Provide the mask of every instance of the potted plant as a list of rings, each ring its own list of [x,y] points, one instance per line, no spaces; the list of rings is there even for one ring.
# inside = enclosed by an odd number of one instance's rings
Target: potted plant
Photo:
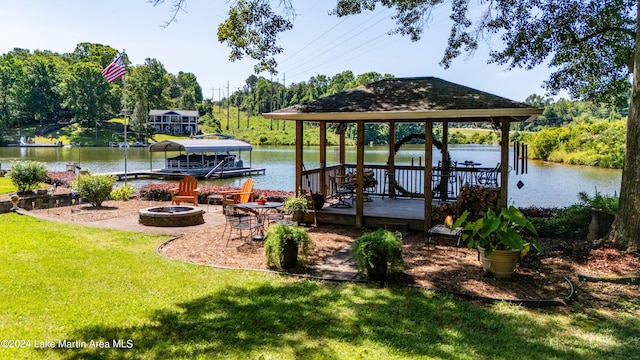
[[[535,239],[525,240],[522,235],[527,231],[537,236],[537,230],[526,217],[514,206],[501,209],[499,213],[489,209],[482,218],[472,221],[465,221],[470,211],[465,211],[451,227],[456,228],[464,225],[462,237],[467,243],[468,248],[477,248],[480,252],[483,269],[494,274],[497,278],[506,278],[512,275],[520,258],[524,256],[533,247],[539,254],[543,251]]]
[[[292,219],[298,223],[305,222],[305,214],[309,209],[310,205],[309,200],[305,195],[294,196],[292,195],[285,199],[283,204],[283,208],[285,213],[292,214]]]
[[[284,269],[289,269],[296,266],[299,252],[304,258],[308,255],[310,243],[310,239],[306,229],[295,225],[292,226],[278,223],[271,223],[265,236],[264,250],[268,266],[273,266]]]
[[[612,224],[619,205],[619,199],[617,195],[603,195],[596,190],[595,195],[593,197],[584,192],[579,192],[578,195],[583,205],[591,216],[591,222],[589,222],[587,239],[589,242],[593,242],[600,237],[605,236],[611,227]]]
[[[361,272],[365,272],[370,280],[385,280],[389,269],[395,270],[401,268],[403,264],[402,251],[402,237],[400,233],[379,229],[372,232],[366,233],[356,239],[352,245],[351,250],[351,254],[355,258],[358,268]]]

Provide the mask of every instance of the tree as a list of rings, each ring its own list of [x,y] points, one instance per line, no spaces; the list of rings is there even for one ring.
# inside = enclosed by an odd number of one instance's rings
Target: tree
[[[452,22],[449,38],[440,64],[446,68],[462,53],[470,53],[477,49],[480,39],[499,33],[501,49],[490,50],[490,61],[505,66],[509,69],[520,68],[530,69],[545,62],[555,70],[544,84],[551,94],[557,94],[560,89],[567,89],[573,98],[620,105],[627,101],[628,90],[632,88],[627,126],[626,149],[620,195],[620,205],[614,224],[613,238],[631,251],[640,251],[640,177],[636,172],[640,165],[640,32],[638,0],[496,0],[490,1],[452,0],[450,18]],[[278,34],[293,28],[290,20],[295,14],[290,0],[240,0],[231,5],[228,18],[219,26],[219,41],[228,43],[231,49],[231,59],[239,59],[246,55],[257,61],[256,70],[268,70],[275,72],[276,64],[274,56],[283,50],[277,42]],[[416,42],[428,24],[434,9],[443,4],[445,0],[338,0],[332,14],[341,17],[373,10],[378,5],[395,10],[396,28],[391,32],[408,36]],[[173,0],[174,19],[187,0]],[[273,6],[282,7],[281,11],[272,11]],[[629,83],[629,74],[633,74],[633,85]],[[155,0],[156,5],[163,1]]]
[[[165,109],[169,107],[171,102],[168,98],[170,83],[169,77],[164,67],[158,60],[147,58],[144,64],[136,67],[131,70],[129,77],[127,98],[133,100],[128,103],[133,105],[135,110],[134,115],[131,119],[131,127],[138,133],[138,137],[145,141],[151,132],[146,125],[150,109]]]
[[[192,73],[187,73],[180,71],[177,76],[170,74],[169,75],[171,86],[170,84],[169,97],[172,99],[174,108],[185,110],[196,110],[196,105],[201,103],[203,99],[202,90],[197,81],[197,77]]]
[[[97,132],[98,121],[107,119],[115,110],[110,105],[114,102],[110,98],[110,85],[101,74],[102,69],[99,64],[90,62],[79,62],[72,66],[67,79],[63,83],[62,90],[65,100],[64,104],[70,110],[74,117],[73,122],[78,123],[81,127],[89,129],[95,126]]]
[[[54,118],[60,109],[60,98],[58,86],[60,82],[61,72],[61,59],[59,55],[48,52],[36,51],[33,56],[30,56],[26,69],[26,81],[27,93],[25,105],[25,109],[28,114],[42,125],[43,120],[50,120]]]
[[[0,139],[4,133],[13,123],[18,121],[18,104],[19,98],[18,93],[19,89],[25,88],[19,83],[24,80],[24,69],[21,61],[17,59],[12,53],[0,56]]]

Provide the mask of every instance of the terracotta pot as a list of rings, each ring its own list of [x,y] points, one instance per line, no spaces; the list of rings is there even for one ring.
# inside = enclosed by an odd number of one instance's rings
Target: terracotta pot
[[[484,252],[484,248],[479,248],[483,271],[492,273],[497,278],[508,278],[512,276],[520,258],[521,251],[517,250],[493,250],[490,256],[485,258]]]

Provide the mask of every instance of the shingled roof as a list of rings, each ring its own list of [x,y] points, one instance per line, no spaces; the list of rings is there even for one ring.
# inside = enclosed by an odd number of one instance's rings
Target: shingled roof
[[[302,120],[326,120],[330,121],[353,120],[382,121],[390,120],[407,121],[422,119],[447,119],[479,121],[496,117],[509,116],[511,120],[520,121],[542,113],[542,109],[532,107],[528,105],[434,77],[417,77],[415,78],[401,78],[382,80],[302,104],[263,114],[267,118]]]

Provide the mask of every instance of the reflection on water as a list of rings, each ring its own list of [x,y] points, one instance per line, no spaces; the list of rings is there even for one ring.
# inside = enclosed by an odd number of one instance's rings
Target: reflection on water
[[[510,172],[509,203],[518,206],[539,206],[543,207],[568,206],[578,201],[577,195],[581,190],[592,194],[597,190],[602,193],[611,194],[619,191],[621,171],[594,167],[576,166],[530,161],[527,174],[517,176],[514,171]],[[124,156],[127,151],[127,171],[154,169],[162,168],[164,163],[164,154],[154,153],[151,159],[146,148],[132,148],[128,149],[99,147],[64,148],[36,148],[0,147],[0,169],[10,168],[10,160],[31,160],[44,162],[50,171],[65,171],[67,162],[75,162],[92,173],[124,171]],[[292,191],[295,186],[295,149],[291,147],[258,147],[251,153],[241,154],[245,164],[251,163],[253,167],[264,167],[267,174],[254,177],[256,189],[276,189]],[[500,160],[499,147],[482,145],[453,145],[448,148],[452,159],[461,163],[467,160],[481,163],[483,167],[494,167]],[[422,165],[424,161],[424,153],[421,145],[404,145],[396,156],[396,164],[407,164]],[[371,164],[386,164],[388,157],[387,146],[367,146],[365,150],[365,162]],[[305,167],[310,169],[318,166],[319,158],[318,148],[307,148],[302,156]],[[202,180],[205,184],[239,186],[244,180],[240,178],[214,180]],[[338,164],[338,156],[334,148],[328,148],[327,153],[327,165]],[[145,180],[129,180],[134,186],[139,187],[151,181],[160,183],[161,180]],[[346,155],[346,162],[355,163],[355,149],[349,149]],[[441,155],[437,148],[433,153],[433,162],[436,164]],[[516,184],[520,179],[524,184],[521,190],[517,188]]]

